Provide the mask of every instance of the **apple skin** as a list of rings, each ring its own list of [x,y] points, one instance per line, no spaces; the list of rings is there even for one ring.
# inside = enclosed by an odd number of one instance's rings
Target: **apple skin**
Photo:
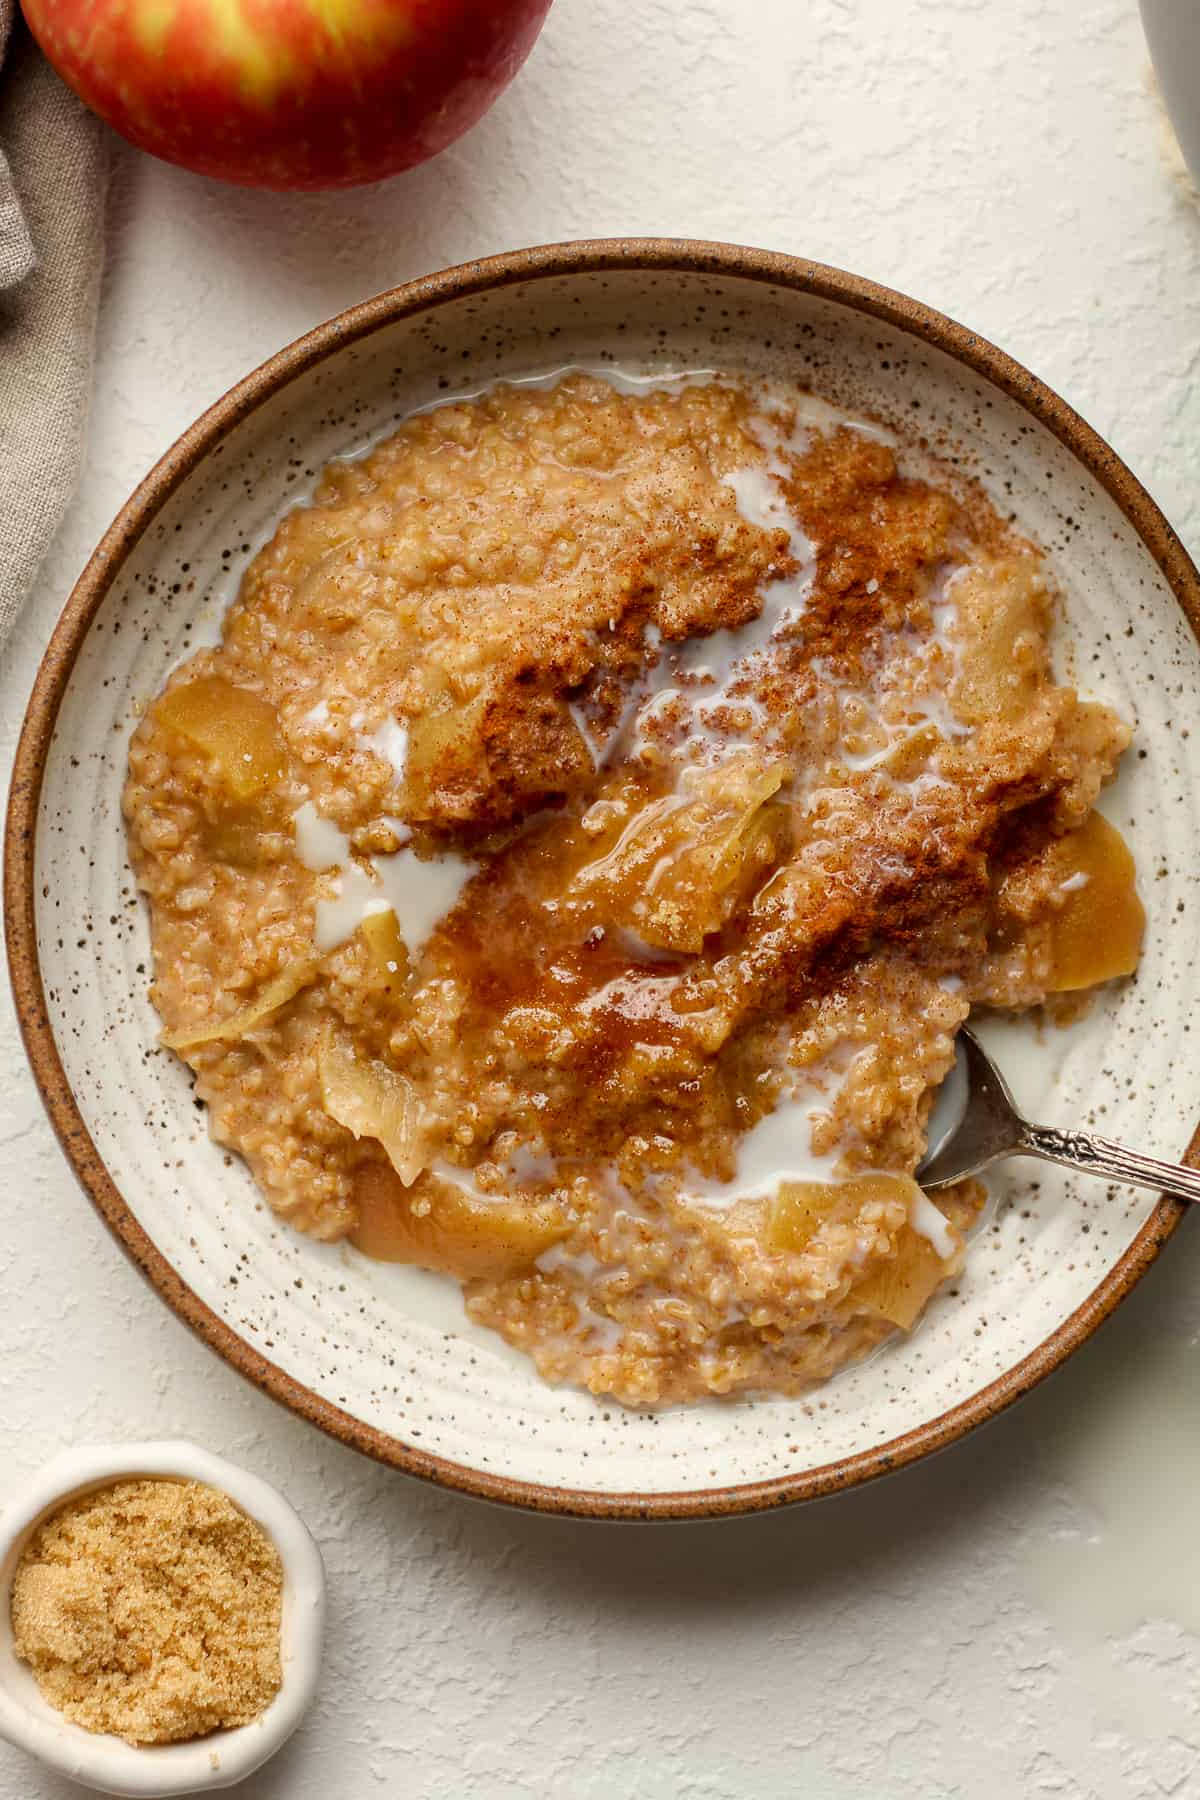
[[[436,155],[477,121],[518,71],[539,33],[551,0],[21,0],[27,22],[46,56],[81,99],[129,141],[159,158],[226,181],[275,189],[343,188],[393,175]]]

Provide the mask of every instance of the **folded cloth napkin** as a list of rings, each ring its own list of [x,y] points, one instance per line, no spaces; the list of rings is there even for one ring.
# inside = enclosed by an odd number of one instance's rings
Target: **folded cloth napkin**
[[[107,156],[104,127],[61,82],[36,49],[11,0],[0,0],[0,333],[0,644],[5,639],[75,490],[81,466],[91,390],[96,318],[102,262]]]

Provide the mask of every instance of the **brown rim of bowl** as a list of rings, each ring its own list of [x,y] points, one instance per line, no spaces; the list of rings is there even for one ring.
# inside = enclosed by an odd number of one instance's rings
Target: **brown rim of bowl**
[[[938,312],[895,291],[832,267],[758,249],[691,240],[635,239],[582,241],[538,247],[460,265],[381,294],[332,318],[268,359],[209,408],[170,448],[133,493],[99,543],[68,599],[38,670],[18,744],[8,807],[4,860],[6,942],[19,1022],[27,1052],[52,1125],[81,1184],[134,1264],[187,1324],[247,1379],[342,1442],[404,1472],[481,1498],[546,1512],[610,1519],[680,1519],[725,1517],[830,1495],[889,1473],[952,1443],[976,1425],[1000,1413],[1051,1373],[1116,1307],[1151,1264],[1183,1215],[1184,1205],[1163,1197],[1128,1249],[1084,1303],[1027,1357],[967,1400],[892,1441],[804,1472],[736,1486],[646,1495],[557,1488],[488,1473],[427,1453],[362,1422],[305,1387],[250,1346],[196,1295],[159,1251],[121,1196],[94,1145],[64,1073],[47,1012],[38,958],[34,890],[35,834],[45,760],[64,691],[88,629],[127,553],[177,486],[229,429],[296,375],[387,323],[466,296],[531,280],[628,268],[737,277],[826,298],[906,331],[941,350],[1013,398],[1061,441],[1106,490],[1138,533],[1200,638],[1200,576],[1158,507],[1113,450],[1056,394],[1000,349]],[[1200,1153],[1200,1127],[1186,1152],[1190,1162]]]

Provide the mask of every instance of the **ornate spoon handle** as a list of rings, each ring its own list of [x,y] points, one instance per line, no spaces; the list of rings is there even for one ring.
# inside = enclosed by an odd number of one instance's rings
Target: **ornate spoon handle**
[[[1183,1165],[1166,1162],[1133,1151],[1105,1138],[1078,1131],[1064,1131],[1025,1123],[1018,1151],[1089,1174],[1107,1176],[1119,1181],[1154,1188],[1186,1201],[1200,1201],[1200,1171]]]

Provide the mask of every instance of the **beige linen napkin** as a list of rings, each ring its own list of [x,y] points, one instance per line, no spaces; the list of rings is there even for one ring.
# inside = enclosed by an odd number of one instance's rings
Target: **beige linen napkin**
[[[62,83],[36,49],[11,0],[0,0],[0,337],[0,644],[4,641],[75,490],[81,466],[90,393],[102,254],[107,158],[103,127]]]

